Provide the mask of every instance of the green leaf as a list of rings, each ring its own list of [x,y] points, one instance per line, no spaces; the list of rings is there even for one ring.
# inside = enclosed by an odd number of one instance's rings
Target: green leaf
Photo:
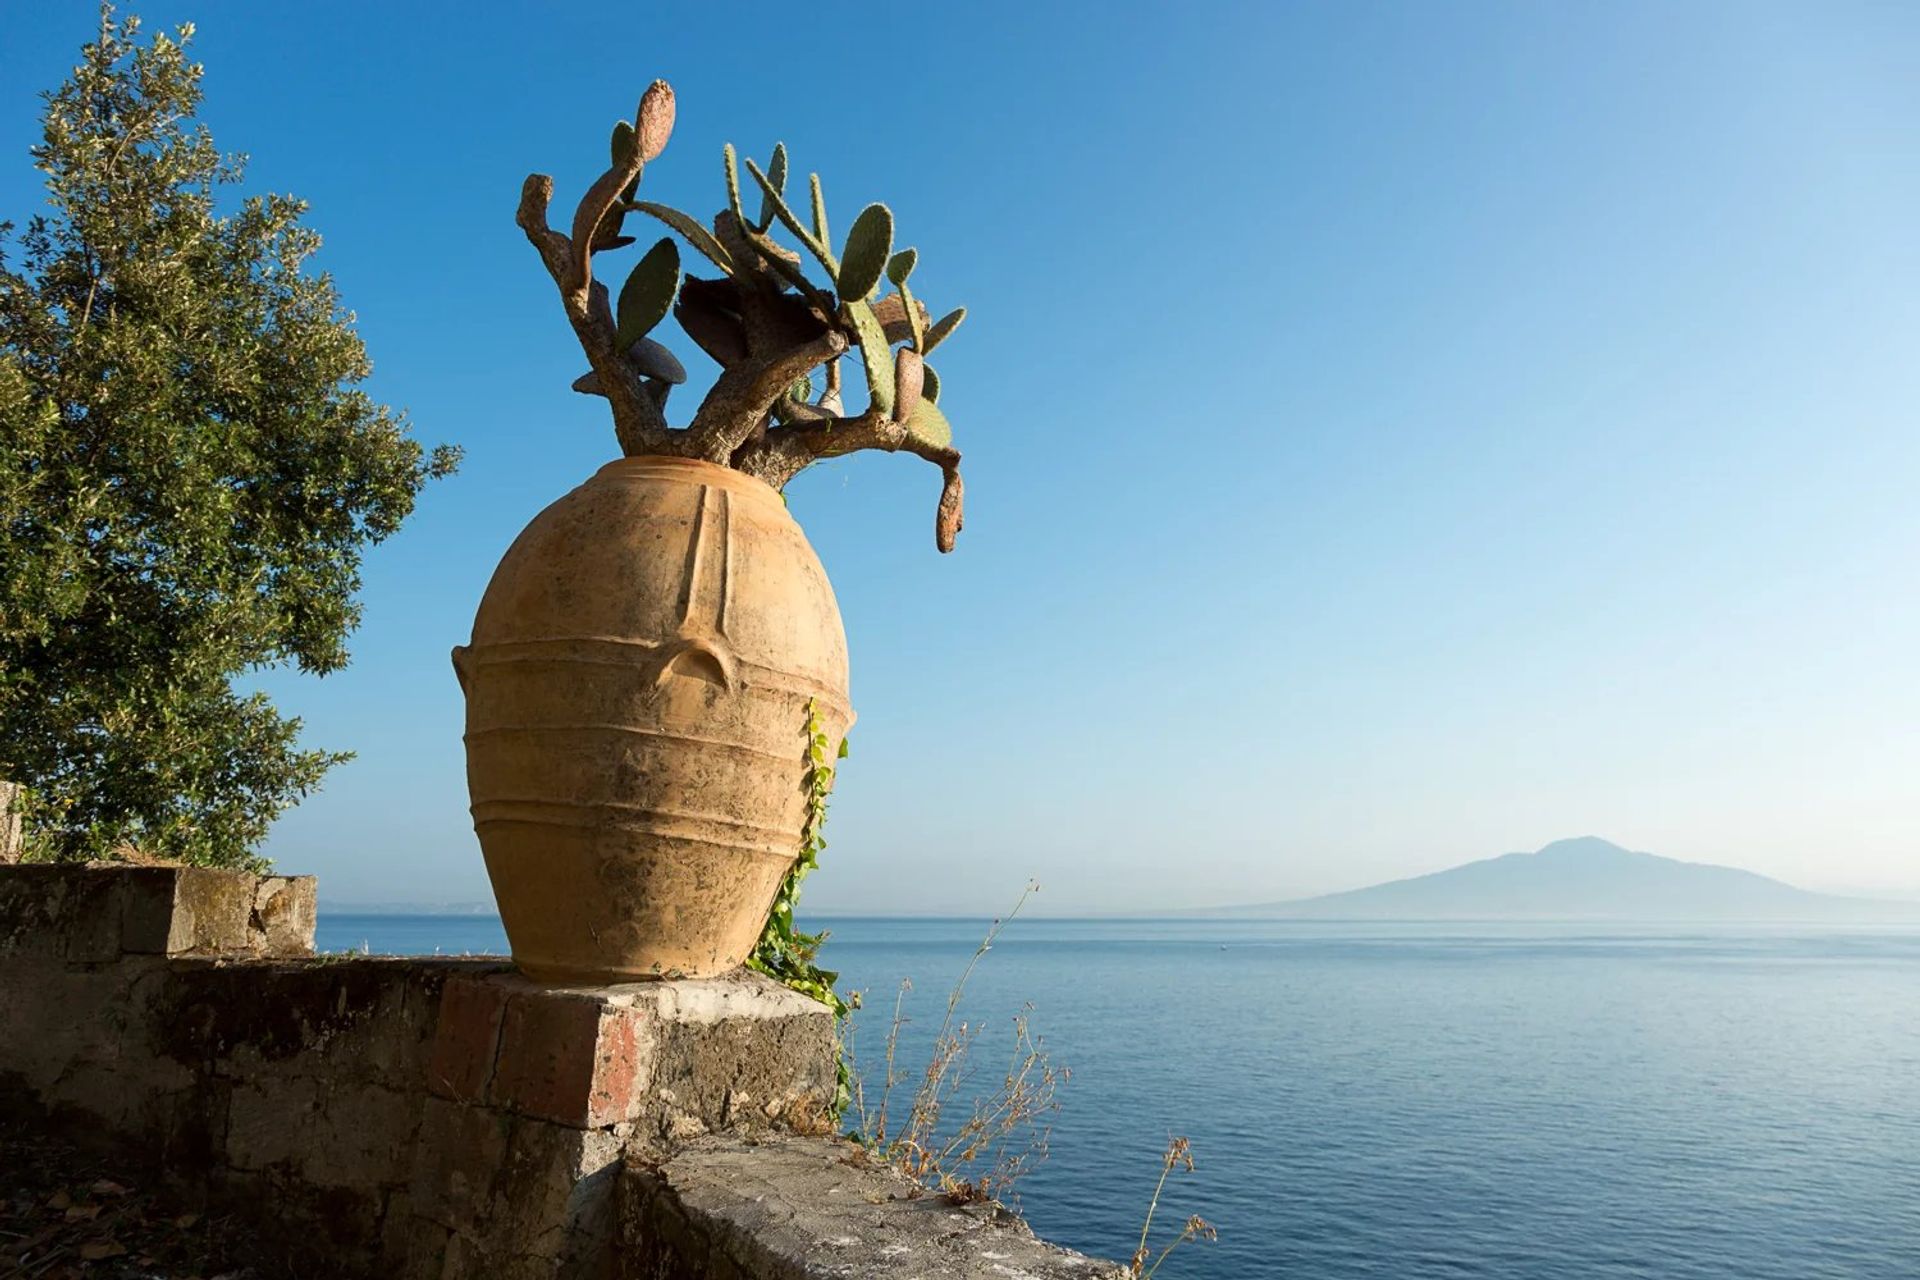
[[[872,406],[883,414],[891,416],[894,402],[894,364],[884,331],[869,304],[858,300],[849,300],[843,304],[858,337],[863,366],[869,388]]]
[[[617,307],[618,324],[616,346],[623,351],[651,331],[670,311],[677,295],[681,277],[678,245],[671,237],[663,237],[644,256],[629,275],[620,292]]]
[[[963,307],[950,312],[933,325],[926,335],[926,342],[922,348],[923,354],[929,354],[958,328],[965,318],[967,310]]]
[[[909,247],[894,254],[888,261],[886,272],[887,278],[897,286],[904,285],[917,263],[917,249]]]
[[[940,448],[950,448],[952,444],[952,431],[949,423],[942,411],[923,393],[922,400],[905,426],[908,434],[923,443]]]
[[[940,386],[939,378],[932,365],[923,363],[923,399],[930,402],[937,402],[939,396]]]
[[[670,207],[650,202],[638,202],[633,207],[658,219],[680,234],[694,249],[727,273],[732,274],[734,268],[729,254],[708,229],[692,217]]]
[[[838,747],[837,756],[838,759],[846,759],[849,755],[849,738],[843,737]]]
[[[848,302],[863,300],[873,294],[885,270],[891,251],[893,231],[893,217],[886,205],[875,203],[863,209],[850,230],[841,258],[841,265],[836,277],[836,287],[841,300]]]

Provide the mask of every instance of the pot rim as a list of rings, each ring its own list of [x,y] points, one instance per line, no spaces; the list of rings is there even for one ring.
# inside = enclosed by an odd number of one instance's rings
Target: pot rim
[[[720,463],[673,455],[630,455],[607,462],[595,472],[594,479],[639,479],[651,475],[719,487],[755,499],[771,502],[785,510],[785,504],[778,490],[760,479]]]

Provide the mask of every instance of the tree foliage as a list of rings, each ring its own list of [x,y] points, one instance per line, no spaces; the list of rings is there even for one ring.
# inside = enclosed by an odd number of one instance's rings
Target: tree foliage
[[[398,530],[426,481],[455,468],[456,449],[422,450],[399,415],[361,390],[370,362],[329,277],[306,269],[320,238],[300,222],[307,206],[287,195],[234,196],[245,158],[222,154],[196,118],[202,70],[186,56],[192,28],[142,41],[137,21],[102,11],[101,32],[67,82],[44,96],[43,137],[31,155],[45,179],[49,208],[20,227],[0,223],[0,775],[27,784],[30,856],[67,860],[110,856],[120,847],[201,864],[251,866],[268,825],[345,756],[300,748],[298,722],[232,684],[245,671],[287,663],[320,675],[346,665],[364,549]]]

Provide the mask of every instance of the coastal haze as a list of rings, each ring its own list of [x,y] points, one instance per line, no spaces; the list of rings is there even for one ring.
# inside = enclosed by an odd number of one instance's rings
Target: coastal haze
[[[1306,898],[1171,912],[1174,916],[1369,921],[1420,920],[1609,921],[1627,923],[1706,921],[1737,922],[1920,921],[1920,900],[1815,893],[1742,869],[1686,861],[1629,849],[1597,836],[1560,839],[1532,852],[1514,852],[1400,880]],[[483,916],[493,914],[491,901],[431,902],[322,900],[322,907],[337,915],[423,916]],[[1050,914],[1040,905],[1033,914]]]
[[[1601,920],[1625,922],[1710,921],[1920,921],[1920,902],[1813,893],[1752,872],[1631,851],[1599,837],[1561,839],[1532,852],[1511,853],[1407,879],[1298,900],[1225,907],[1204,913],[1282,919],[1384,920]]]

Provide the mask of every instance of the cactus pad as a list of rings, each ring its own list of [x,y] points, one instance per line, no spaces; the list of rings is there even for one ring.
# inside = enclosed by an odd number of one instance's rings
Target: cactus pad
[[[903,280],[896,284],[909,334],[909,342],[916,351],[923,351],[926,338],[924,312],[925,308],[918,304],[905,281]]]
[[[813,236],[822,244],[830,243],[830,239],[822,187],[818,174],[814,173],[809,176]]]
[[[665,149],[673,128],[676,112],[675,96],[671,88],[664,80],[655,80],[643,94],[636,117],[636,139],[643,163],[652,161]]]
[[[679,289],[681,275],[677,242],[664,236],[642,258],[623,285],[618,299],[616,343],[623,349],[630,347],[652,330],[672,308]]]
[[[637,202],[633,208],[656,218],[680,234],[698,252],[724,271],[732,274],[735,268],[730,256],[711,232],[695,219],[670,207],[650,202]]]
[[[924,383],[924,363],[919,353],[911,348],[901,348],[895,355],[895,402],[893,413],[896,422],[910,421],[922,398]]]
[[[954,310],[935,323],[927,333],[925,342],[921,347],[922,353],[930,353],[957,329],[966,316],[966,309],[962,307]]]
[[[776,217],[775,200],[783,195],[788,173],[788,158],[784,143],[777,143],[769,164],[767,176],[773,192],[763,192],[761,212],[757,225],[758,230],[764,233],[770,228]]]
[[[875,203],[864,208],[851,227],[841,258],[841,267],[835,278],[837,292],[844,303],[864,300],[874,293],[885,270],[892,250],[893,216],[886,205]]]
[[[907,434],[918,442],[937,448],[951,448],[953,439],[951,427],[944,414],[933,401],[923,396],[911,417],[905,424]]]
[[[869,388],[872,408],[891,417],[894,403],[894,369],[891,350],[883,329],[870,306],[865,301],[849,300],[843,304],[843,311],[858,336],[862,361]]]
[[[837,278],[840,265],[825,242],[813,236],[800,222],[797,215],[786,202],[767,174],[763,173],[750,158],[746,163],[748,171],[762,189],[763,194],[781,223],[800,240],[803,244],[820,262],[831,278]]]

